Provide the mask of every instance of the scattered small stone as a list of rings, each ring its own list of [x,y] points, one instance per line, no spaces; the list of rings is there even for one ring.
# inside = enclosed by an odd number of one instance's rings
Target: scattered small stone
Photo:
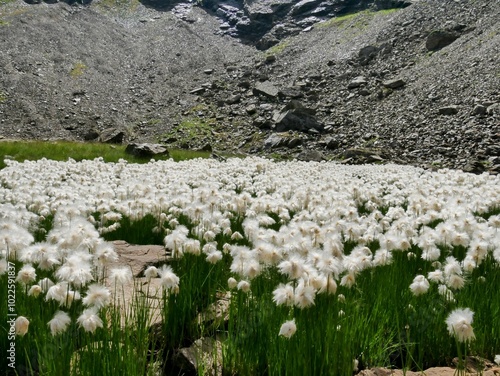
[[[458,113],[459,111],[459,110],[458,106],[454,105],[449,105],[451,106],[446,106],[439,108],[439,114],[444,115],[454,115]]]
[[[251,104],[249,105],[245,108],[246,112],[250,115],[255,114],[257,111],[256,105],[255,104]]]
[[[500,114],[500,103],[496,103],[487,107],[486,112],[489,115]]]
[[[236,95],[231,95],[226,101],[227,104],[231,104],[230,105],[239,103],[241,100],[241,95],[239,94],[234,94]]]
[[[368,82],[364,76],[359,76],[350,81],[347,88],[350,89],[352,89],[367,85]]]
[[[275,62],[276,60],[276,56],[274,55],[267,55],[265,59],[265,63],[270,64]]]
[[[485,106],[481,105],[476,105],[473,110],[472,113],[474,115],[486,115],[487,109]]]
[[[388,80],[383,82],[382,85],[387,88],[394,89],[396,89],[402,87],[406,85],[406,82],[402,79],[391,79],[393,80]]]
[[[203,93],[207,90],[203,87],[200,87],[196,88],[190,91],[190,94],[198,95]]]

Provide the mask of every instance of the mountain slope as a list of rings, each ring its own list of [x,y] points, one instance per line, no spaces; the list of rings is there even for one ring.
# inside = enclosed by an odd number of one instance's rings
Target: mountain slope
[[[312,1],[317,8],[302,8],[303,13],[290,11],[304,2],[280,1],[290,8],[274,7],[267,34],[252,44],[244,33],[245,27],[231,31],[248,20],[259,21],[259,1],[210,2],[205,8],[186,3],[171,3],[166,6],[147,6],[130,0],[109,6],[103,1],[84,6],[71,6],[63,3],[30,5],[16,1],[0,7],[0,135],[9,138],[44,138],[93,139],[109,128],[124,132],[125,140],[161,141],[173,146],[195,148],[209,145],[219,150],[249,153],[264,153],[310,159],[335,157],[352,162],[388,160],[437,167],[465,168],[471,171],[500,171],[500,2],[435,0],[406,2],[398,9],[389,9],[396,2],[329,2],[331,9],[367,9],[353,14],[311,16],[321,5]],[[262,53],[262,40],[272,40],[271,47]],[[231,26],[229,18],[233,13],[237,19]]]

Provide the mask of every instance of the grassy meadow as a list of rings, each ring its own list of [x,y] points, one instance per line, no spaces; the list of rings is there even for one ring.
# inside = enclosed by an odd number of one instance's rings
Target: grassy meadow
[[[4,141],[0,140],[0,169],[5,167],[4,159],[11,159],[19,161],[30,160],[37,160],[43,158],[60,161],[66,161],[70,158],[77,161],[93,159],[100,157],[107,162],[118,162],[121,158],[133,163],[144,163],[149,162],[150,158],[140,158],[125,153],[126,145],[118,145],[98,143],[88,143],[65,141],[54,141],[50,142],[44,141]],[[208,157],[210,153],[197,151],[185,150],[177,150],[169,150],[169,156],[159,156],[154,159],[164,160],[171,158],[177,161],[198,158],[204,158]]]
[[[178,351],[202,338],[219,341],[213,352],[200,356],[197,375],[351,375],[358,370],[378,366],[416,370],[451,364],[454,357],[461,359],[458,372],[463,372],[463,358],[472,355],[500,363],[500,177],[449,170],[431,171],[406,166],[388,165],[346,166],[331,162],[278,162],[256,157],[220,161],[205,159],[149,161],[139,165],[120,158],[120,148],[109,148],[110,155],[66,154],[65,148],[45,146],[8,149],[1,143],[1,156],[11,155],[0,172],[0,345],[1,349],[14,347],[15,362],[2,354],[0,368],[10,375],[180,375],[192,372],[176,363]],[[129,269],[111,266],[118,256],[111,241],[117,239],[136,244],[162,244],[171,261],[154,263],[134,277]],[[160,323],[152,326],[148,294],[135,294],[130,310],[119,309],[125,285],[134,281],[148,291],[155,282],[161,286],[159,303]],[[44,149],[44,160],[29,153],[29,149]],[[220,306],[219,315],[209,315],[215,305]],[[49,149],[58,149],[52,161]]]

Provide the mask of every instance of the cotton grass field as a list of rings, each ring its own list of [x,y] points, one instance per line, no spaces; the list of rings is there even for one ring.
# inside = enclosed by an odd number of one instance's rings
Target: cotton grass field
[[[142,165],[125,162],[105,163],[102,159],[60,162],[45,159],[24,162],[8,161],[0,173],[0,342],[2,350],[15,345],[15,366],[21,375],[128,375],[183,374],[172,360],[179,348],[188,346],[201,337],[220,340],[222,356],[212,356],[219,363],[213,368],[198,367],[198,374],[251,375],[351,375],[359,369],[380,366],[417,370],[451,364],[452,358],[459,357],[458,373],[463,373],[465,357],[471,355],[500,363],[500,177],[487,175],[473,175],[451,170],[432,171],[397,165],[347,166],[329,162],[275,162],[255,157],[221,162],[207,159],[153,161]],[[138,244],[164,244],[172,262],[151,265],[142,276],[162,284],[161,325],[152,335],[147,300],[136,295],[134,308],[125,313],[117,308],[122,287],[134,277],[128,268],[106,269],[117,256],[111,241],[117,238]],[[228,308],[221,320],[201,321],[198,315],[222,299],[228,301]],[[16,375],[3,351],[0,368]]]

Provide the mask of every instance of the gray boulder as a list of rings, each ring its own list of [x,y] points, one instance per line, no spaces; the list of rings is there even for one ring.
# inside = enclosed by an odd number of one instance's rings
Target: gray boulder
[[[124,140],[125,134],[124,132],[115,128],[108,128],[101,132],[100,136],[99,137],[99,141],[105,143],[117,144],[121,144]]]
[[[287,144],[287,138],[281,135],[277,134],[271,134],[264,142],[264,148],[267,149],[271,149],[279,147],[284,146]]]
[[[269,81],[266,81],[262,82],[257,82],[253,90],[254,95],[263,95],[270,98],[275,98],[278,96],[279,90]]]
[[[384,81],[382,84],[383,86],[387,88],[394,89],[399,88],[405,86],[406,82],[404,80],[400,79],[394,79],[392,80]]]
[[[373,59],[374,59],[379,51],[378,47],[371,45],[367,45],[369,46],[366,46],[361,49],[360,50],[358,54],[358,58],[360,65],[366,65]]]
[[[304,132],[315,130],[320,132],[324,130],[324,126],[317,121],[314,110],[304,107],[300,102],[293,100],[282,109],[282,110],[275,112],[272,119],[274,123],[274,129],[278,132],[282,132],[290,130]]]
[[[324,155],[320,152],[316,150],[304,150],[304,151],[300,153],[297,157],[298,160],[302,161],[311,162],[309,161],[320,162],[326,159],[325,158]]]
[[[147,143],[139,144],[135,143],[131,143],[126,146],[125,152],[138,157],[151,157],[159,155],[163,155],[164,156],[169,154],[167,148],[160,144],[153,144]]]
[[[455,41],[461,35],[458,33],[453,31],[439,30],[435,30],[429,34],[426,40],[426,46],[427,50],[432,51],[436,51],[445,47],[449,45]]]
[[[315,8],[321,1],[319,0],[301,0],[296,4],[292,7],[291,12],[292,15],[295,15],[307,12]]]
[[[349,82],[348,87],[348,89],[352,89],[359,88],[359,87],[367,85],[368,82],[367,82],[366,78],[362,76],[358,76]]]
[[[459,110],[458,106],[454,105],[449,105],[451,106],[446,106],[439,108],[439,114],[444,115],[453,115],[457,114]]]

